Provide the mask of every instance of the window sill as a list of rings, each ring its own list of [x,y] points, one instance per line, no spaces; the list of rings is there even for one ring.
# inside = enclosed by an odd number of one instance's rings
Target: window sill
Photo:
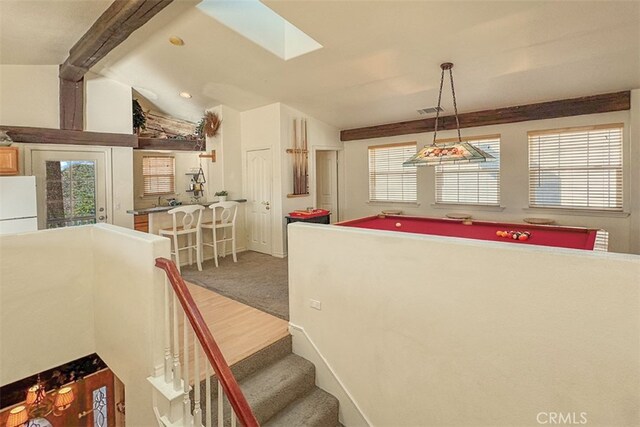
[[[369,204],[367,205],[380,206],[398,205],[405,206],[416,207],[420,206],[420,202],[412,202],[390,201],[369,201],[365,203]]]
[[[457,209],[463,209],[473,211],[473,210],[480,211],[490,211],[497,212],[502,211],[506,208],[504,206],[486,205],[464,204],[456,204],[436,203],[432,203],[431,206],[436,209],[444,209],[448,210]]]
[[[592,210],[583,209],[561,208],[530,207],[526,208],[522,211],[534,213],[543,213],[560,215],[579,216],[607,217],[616,218],[625,218],[630,216],[630,212],[618,211]]]

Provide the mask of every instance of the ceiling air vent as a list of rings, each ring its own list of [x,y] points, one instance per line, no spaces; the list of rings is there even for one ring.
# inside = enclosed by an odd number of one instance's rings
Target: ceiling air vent
[[[444,109],[440,107],[427,107],[429,108],[418,109],[417,112],[422,115],[430,114],[434,114],[439,111],[443,113]]]

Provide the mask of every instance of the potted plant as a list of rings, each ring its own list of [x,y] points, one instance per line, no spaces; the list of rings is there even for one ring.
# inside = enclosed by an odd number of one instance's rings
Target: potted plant
[[[228,195],[228,192],[224,190],[222,190],[215,193],[215,196],[217,196],[219,201],[220,202],[225,202]]]
[[[142,107],[139,103],[137,99],[133,99],[132,102],[133,124],[133,128],[134,134],[140,134],[140,130],[146,128],[146,123],[147,119]]]

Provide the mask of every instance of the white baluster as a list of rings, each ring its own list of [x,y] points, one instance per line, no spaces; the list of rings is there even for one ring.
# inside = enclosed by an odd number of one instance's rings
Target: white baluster
[[[165,286],[164,309],[164,344],[165,348],[164,363],[164,372],[165,382],[168,383],[171,381],[171,364],[170,341],[170,327],[171,329],[170,320],[169,309],[170,301],[170,283],[167,277],[165,277]]]
[[[236,420],[236,415],[233,409],[231,411],[231,427],[236,427],[236,423],[237,419]]]
[[[175,391],[181,391],[181,374],[180,351],[179,321],[178,318],[179,302],[177,296],[174,291],[173,300],[173,386]]]
[[[212,418],[211,395],[211,370],[209,361],[205,358],[205,373],[206,379],[205,377],[206,403],[207,401],[206,408],[206,427],[212,427]]]
[[[202,427],[202,418],[200,398],[200,355],[200,346],[197,338],[194,333],[194,369],[195,373],[194,380],[194,401],[193,422],[194,426],[198,427]]]
[[[191,404],[189,396],[190,387],[189,374],[189,332],[190,326],[186,314],[184,314],[183,331],[184,362],[183,377],[183,390],[184,394],[183,401],[183,415],[184,425],[187,426],[191,425]]]
[[[220,381],[218,378],[218,387],[217,385],[218,391],[218,427],[224,427],[224,392]]]

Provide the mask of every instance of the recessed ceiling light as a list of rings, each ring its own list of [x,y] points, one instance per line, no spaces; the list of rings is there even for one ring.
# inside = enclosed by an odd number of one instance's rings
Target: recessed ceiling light
[[[191,97],[192,99],[192,95],[190,93],[186,92],[181,92],[179,95],[184,98],[190,99]]]
[[[172,36],[169,38],[169,42],[174,45],[177,46],[181,46],[185,45],[184,40],[177,36]]]

